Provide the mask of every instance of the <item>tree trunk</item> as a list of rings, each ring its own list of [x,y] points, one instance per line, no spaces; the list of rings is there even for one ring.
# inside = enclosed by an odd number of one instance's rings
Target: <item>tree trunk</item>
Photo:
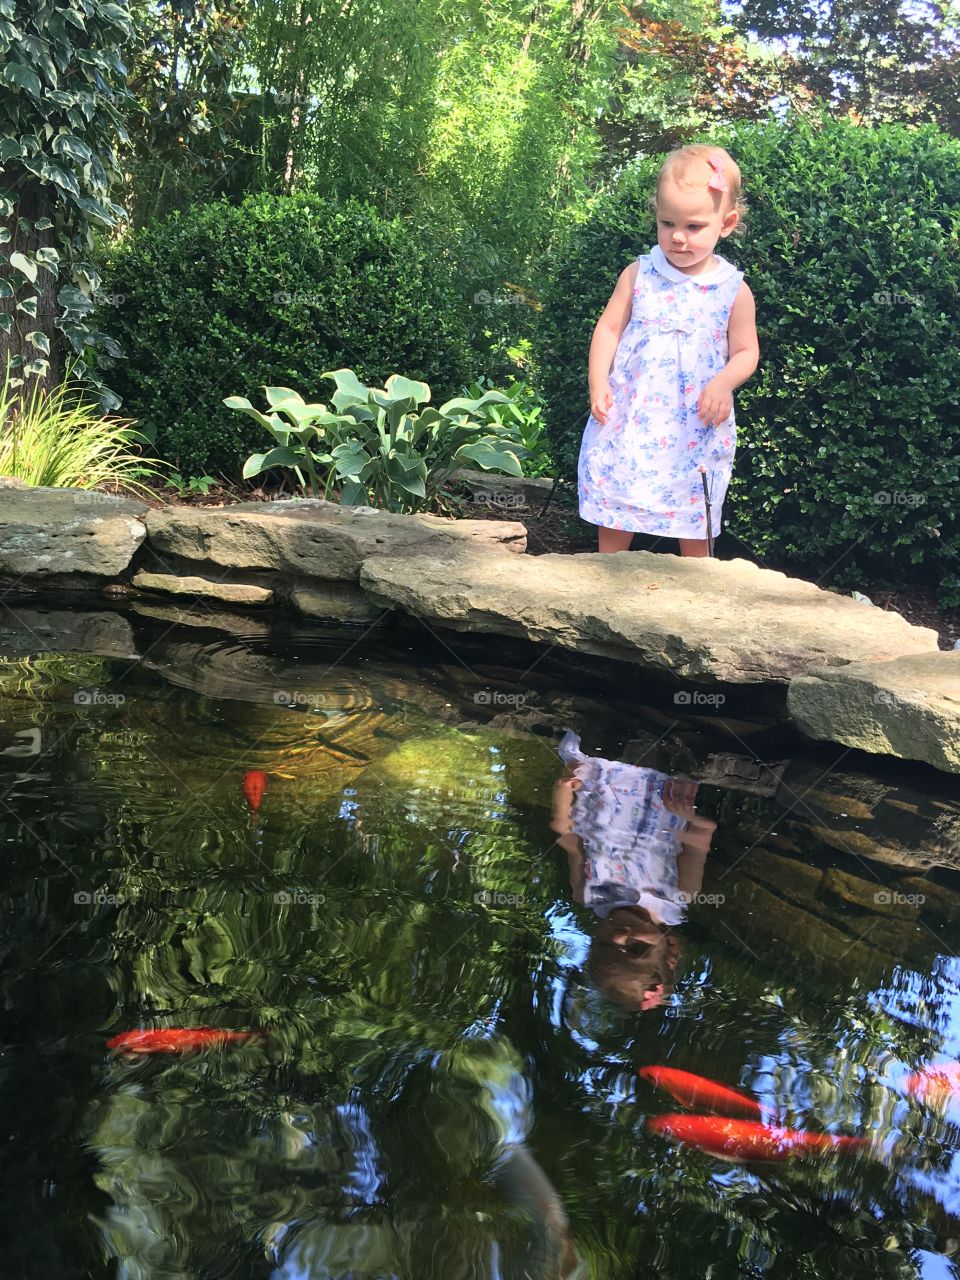
[[[55,246],[53,228],[42,231],[20,229],[18,219],[23,218],[33,223],[41,217],[53,217],[53,203],[47,199],[42,185],[30,176],[26,176],[16,184],[14,215],[1,221],[11,234],[11,239],[0,247],[0,261],[3,265],[2,276],[17,289],[17,297],[0,300],[0,312],[13,315],[13,324],[9,333],[0,332],[0,376],[5,370],[8,358],[20,355],[25,363],[38,357],[48,359],[48,375],[39,381],[44,390],[51,391],[61,382],[64,361],[63,334],[54,326],[61,310],[57,302],[57,294],[61,282],[44,267],[39,268],[35,284],[31,286],[19,271],[10,268],[9,261],[13,252],[32,256],[38,248]],[[26,333],[37,330],[45,334],[50,343],[50,353],[47,357],[26,341]],[[16,309],[17,300],[31,295],[37,294],[37,312],[36,319]]]

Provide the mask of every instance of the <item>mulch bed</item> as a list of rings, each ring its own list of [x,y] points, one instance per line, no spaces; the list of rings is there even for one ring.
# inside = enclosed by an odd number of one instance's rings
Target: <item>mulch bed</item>
[[[565,554],[597,550],[596,529],[579,518],[575,502],[569,494],[562,494],[545,506],[541,503],[517,511],[474,502],[467,498],[451,498],[451,513],[474,519],[508,520],[517,519],[526,526],[528,535],[527,554],[538,555],[550,553]],[[900,613],[911,624],[930,628],[938,632],[942,649],[951,649],[960,638],[960,609],[945,611],[939,608],[932,588],[920,586],[901,589],[866,582],[858,589],[879,608]],[[156,498],[149,505],[157,507],[174,502],[209,507],[223,507],[241,501],[267,501],[296,495],[277,485],[266,487],[217,484],[205,495],[186,495],[178,497],[173,489],[150,486]],[[722,534],[717,542],[716,552],[721,559],[745,558],[760,562],[730,535]],[[677,554],[676,541],[635,535],[632,549],[646,549]],[[767,562],[767,566],[790,574],[790,568]],[[831,587],[830,579],[824,579],[818,585]],[[840,594],[850,594],[846,588]]]

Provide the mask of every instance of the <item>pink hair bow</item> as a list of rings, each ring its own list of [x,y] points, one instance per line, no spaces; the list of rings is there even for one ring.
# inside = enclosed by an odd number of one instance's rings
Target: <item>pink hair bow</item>
[[[723,172],[723,167],[722,160],[718,160],[714,158],[708,158],[707,162],[714,171],[707,184],[708,188],[724,192],[728,190],[728,185]]]

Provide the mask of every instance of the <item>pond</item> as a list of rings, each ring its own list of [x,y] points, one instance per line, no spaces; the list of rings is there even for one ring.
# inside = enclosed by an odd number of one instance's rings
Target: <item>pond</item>
[[[784,727],[645,684],[592,687],[537,650],[412,628],[271,630],[238,616],[229,635],[185,611],[155,617],[31,602],[8,603],[0,620],[0,823],[4,917],[2,1131],[6,1138],[4,1274],[23,1280],[546,1280],[553,1277],[949,1277],[960,1245],[960,1098],[910,1076],[960,1056],[960,805],[949,777],[798,742]],[[745,1123],[865,1140],[788,1155],[741,1136],[715,1154],[730,1105],[690,1094],[649,1067],[686,1071],[736,1091]],[[205,1044],[136,1042],[129,1032],[207,1028]]]

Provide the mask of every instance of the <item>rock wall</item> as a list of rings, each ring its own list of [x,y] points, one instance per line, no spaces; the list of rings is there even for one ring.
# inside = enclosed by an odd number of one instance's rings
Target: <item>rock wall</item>
[[[935,631],[910,625],[903,618],[742,560],[695,559],[647,552],[526,556],[526,528],[516,521],[458,520],[341,506],[321,500],[298,499],[212,508],[172,505],[154,511],[134,499],[82,490],[27,488],[0,480],[0,591],[3,599],[41,589],[129,597],[141,603],[206,601],[222,611],[284,609],[307,618],[374,627],[406,615],[439,632],[487,632],[602,659],[677,684],[686,710],[716,701],[724,686],[777,694],[780,708],[808,737],[930,764],[944,771],[960,773],[960,653],[940,652]]]

